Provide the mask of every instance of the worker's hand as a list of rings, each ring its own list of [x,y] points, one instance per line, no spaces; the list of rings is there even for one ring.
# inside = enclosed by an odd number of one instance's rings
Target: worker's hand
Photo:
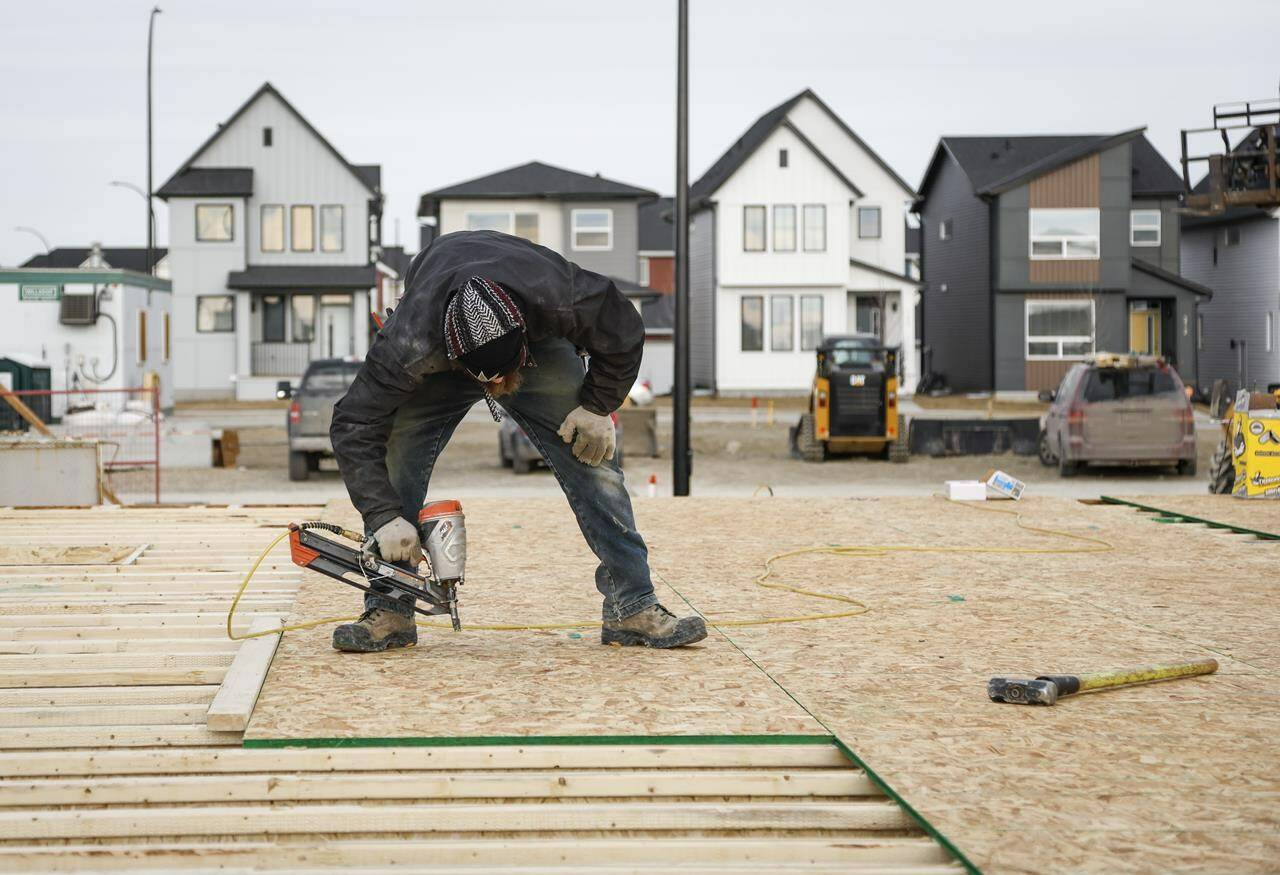
[[[415,566],[421,563],[423,557],[417,528],[402,517],[396,517],[379,528],[374,534],[382,558],[391,562],[408,562]]]
[[[616,439],[612,420],[609,416],[595,414],[580,406],[567,415],[557,433],[565,443],[573,442],[572,451],[578,460],[593,467],[598,467],[605,458],[612,459],[615,453]]]

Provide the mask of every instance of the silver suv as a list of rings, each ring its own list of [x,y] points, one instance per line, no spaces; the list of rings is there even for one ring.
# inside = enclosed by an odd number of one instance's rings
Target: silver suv
[[[361,365],[360,361],[344,359],[318,359],[309,364],[296,390],[287,380],[277,383],[277,398],[291,398],[287,421],[287,430],[289,449],[289,478],[294,481],[306,480],[310,472],[318,470],[321,458],[333,456],[329,433],[334,404],[346,393]]]
[[[1069,369],[1057,390],[1040,393],[1041,400],[1051,401],[1040,435],[1040,460],[1047,465],[1058,465],[1062,476],[1074,476],[1085,463],[1116,465],[1175,465],[1180,474],[1196,475],[1196,443],[1193,411],[1185,388],[1176,371],[1161,358],[1100,353]]]

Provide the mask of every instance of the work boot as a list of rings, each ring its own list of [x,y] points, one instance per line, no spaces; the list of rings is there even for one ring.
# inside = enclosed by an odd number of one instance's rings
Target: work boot
[[[348,652],[378,652],[390,649],[415,645],[417,641],[417,629],[413,616],[401,614],[385,608],[377,607],[365,611],[356,622],[338,626],[333,632],[332,645],[336,650]]]
[[[640,645],[657,648],[673,648],[698,642],[705,638],[707,633],[704,620],[697,616],[678,618],[658,603],[628,617],[618,620],[607,620],[602,623],[601,643],[622,646],[635,646]]]

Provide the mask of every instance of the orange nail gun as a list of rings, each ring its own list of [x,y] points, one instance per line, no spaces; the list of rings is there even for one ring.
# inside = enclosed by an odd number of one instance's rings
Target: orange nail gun
[[[420,537],[429,568],[426,576],[401,568],[382,559],[378,553],[376,540],[333,524],[320,522],[291,523],[289,539],[292,562],[300,566],[316,571],[368,593],[376,593],[373,584],[389,586],[392,591],[384,594],[392,598],[405,594],[415,599],[414,610],[423,615],[450,615],[455,632],[461,629],[457,601],[457,587],[463,583],[466,555],[465,520],[460,502],[453,500],[429,502],[419,511],[418,522]],[[318,531],[327,531],[362,544],[359,549],[347,546],[322,535]]]

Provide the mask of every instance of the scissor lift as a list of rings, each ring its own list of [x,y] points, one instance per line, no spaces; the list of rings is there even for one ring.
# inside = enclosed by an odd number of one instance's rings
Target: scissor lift
[[[1187,212],[1204,215],[1220,215],[1228,208],[1239,206],[1280,207],[1280,162],[1276,144],[1280,136],[1280,97],[1263,100],[1218,104],[1213,107],[1213,127],[1185,129],[1181,133],[1181,161],[1183,181],[1186,191],[1183,206]],[[1222,150],[1201,154],[1191,154],[1189,141],[1214,133],[1221,139]],[[1207,163],[1207,183],[1201,191],[1194,191],[1191,179],[1191,164]],[[1233,132],[1246,131],[1234,148],[1230,140]]]

